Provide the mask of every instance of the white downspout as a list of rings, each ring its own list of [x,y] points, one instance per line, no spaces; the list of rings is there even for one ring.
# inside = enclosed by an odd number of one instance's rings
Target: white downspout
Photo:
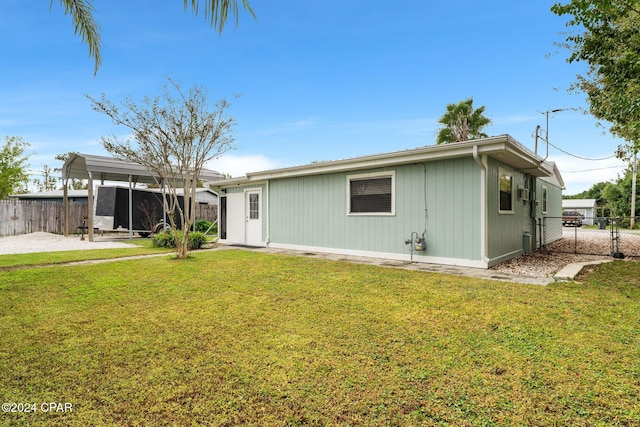
[[[488,230],[487,189],[487,171],[488,167],[486,154],[481,157],[478,152],[478,145],[473,145],[473,158],[480,168],[481,174],[480,196],[481,210],[481,227],[480,231],[481,257],[482,261],[488,265],[489,261],[488,255]]]
[[[270,239],[270,214],[269,216],[270,210],[270,180],[267,180],[266,185],[266,198],[265,202],[266,218],[266,239],[265,241],[266,247],[269,247]]]

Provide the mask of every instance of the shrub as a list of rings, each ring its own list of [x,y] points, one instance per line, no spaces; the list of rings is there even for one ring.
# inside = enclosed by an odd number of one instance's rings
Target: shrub
[[[173,230],[169,232],[163,232],[155,234],[152,240],[154,247],[175,248],[175,235]],[[206,238],[203,232],[193,232],[189,234],[187,246],[189,250],[201,249],[206,242]],[[178,235],[180,238],[182,233],[178,231]]]
[[[154,247],[171,248],[175,248],[175,241],[173,232],[162,231],[164,232],[157,233],[153,236],[152,241]]]
[[[202,232],[197,231],[189,234],[188,239],[188,247],[190,250],[197,249],[201,249],[201,248],[206,242],[206,238],[204,233]]]
[[[195,231],[204,233],[211,227],[212,223],[212,222],[207,220],[201,219],[202,220],[197,220],[195,223]]]

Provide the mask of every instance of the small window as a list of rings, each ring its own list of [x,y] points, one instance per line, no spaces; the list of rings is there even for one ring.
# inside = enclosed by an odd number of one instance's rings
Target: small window
[[[547,199],[547,187],[543,186],[542,189],[542,213],[546,213],[545,214],[548,212]]]
[[[249,194],[249,218],[252,219],[259,219],[259,195],[256,193],[251,193],[253,194]]]
[[[394,215],[394,174],[387,172],[382,174],[372,174],[353,176],[348,176],[348,214],[353,215],[373,214],[380,215]]]
[[[502,169],[499,169],[499,213],[513,213],[513,174]]]

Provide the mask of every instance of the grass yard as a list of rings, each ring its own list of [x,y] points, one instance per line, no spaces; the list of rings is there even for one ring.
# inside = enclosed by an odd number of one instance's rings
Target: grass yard
[[[186,262],[164,257],[71,267],[60,266],[0,272],[0,401],[36,405],[36,413],[0,413],[1,426],[175,425],[258,426],[311,425],[540,426],[640,426],[640,264],[620,261],[599,266],[576,282],[539,287],[304,258],[236,251],[197,252]],[[47,402],[61,403],[60,412],[48,410]],[[72,411],[62,412],[64,403],[72,404]]]
[[[39,253],[30,253],[6,255],[0,255],[0,270],[14,269],[29,266],[36,266],[60,264],[78,261],[104,259],[109,259],[159,253],[170,253],[175,252],[171,249],[153,247],[151,240],[132,239],[134,240],[122,240],[123,243],[130,243],[137,247],[127,248],[101,249],[87,250],[76,250]]]

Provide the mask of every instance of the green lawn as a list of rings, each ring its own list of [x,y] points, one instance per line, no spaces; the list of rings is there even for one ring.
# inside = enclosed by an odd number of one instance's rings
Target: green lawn
[[[159,248],[153,247],[151,240],[132,239],[134,240],[122,240],[122,243],[127,243],[135,245],[137,247],[127,248],[101,249],[91,250],[82,250],[62,251],[42,253],[31,253],[7,255],[0,255],[0,270],[20,268],[27,266],[35,266],[59,264],[78,261],[117,258],[158,253],[172,253],[173,249]]]
[[[202,425],[233,426],[328,425],[583,426],[640,425],[640,264],[621,261],[601,265],[575,282],[539,287],[313,259],[239,251],[197,252],[186,262],[165,257],[69,267],[61,266],[0,272],[0,401],[36,404],[36,413],[0,413],[0,425],[114,425]],[[73,412],[42,412],[42,402],[71,403]]]

